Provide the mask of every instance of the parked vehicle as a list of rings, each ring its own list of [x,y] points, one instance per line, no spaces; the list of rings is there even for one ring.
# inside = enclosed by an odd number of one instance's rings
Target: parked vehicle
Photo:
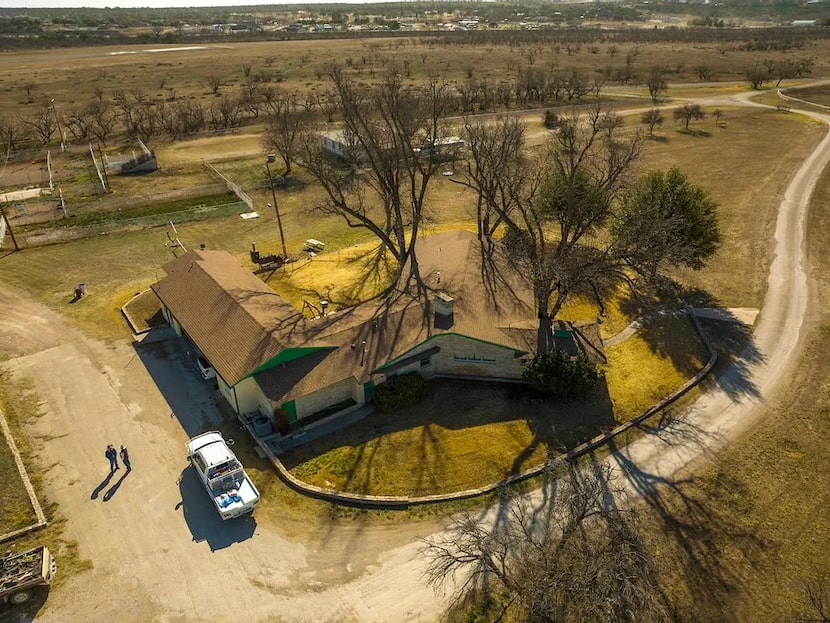
[[[205,486],[222,519],[226,520],[251,512],[259,502],[260,494],[245,472],[243,467],[219,432],[213,431],[193,437],[187,445],[188,458]]]
[[[197,364],[200,372],[204,380],[212,379],[216,377],[216,373],[214,368],[210,364],[203,356],[197,356]]]
[[[27,602],[32,596],[36,588],[49,585],[56,571],[56,564],[53,557],[44,545],[18,554],[11,554],[0,559],[0,602],[5,603],[22,604]]]

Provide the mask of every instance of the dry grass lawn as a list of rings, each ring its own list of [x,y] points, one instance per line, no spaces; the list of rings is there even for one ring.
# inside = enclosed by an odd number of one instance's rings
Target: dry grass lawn
[[[541,464],[544,460],[636,416],[673,391],[702,368],[709,357],[687,317],[655,319],[644,326],[643,335],[636,335],[607,350],[606,379],[585,403],[557,403],[519,387],[439,381],[433,382],[430,394],[421,404],[390,414],[376,414],[340,433],[288,452],[282,459],[297,477],[315,485],[365,494],[407,495],[428,495],[482,486]]]
[[[338,434],[298,448],[281,457],[297,477],[321,486],[368,494],[426,495],[461,490],[490,483],[540,464],[551,454],[573,446],[613,424],[613,418],[604,386],[586,405],[554,404],[517,386],[437,381],[431,387],[430,395],[420,404],[392,414],[376,414]]]
[[[205,46],[209,49],[113,55],[124,50],[126,46],[106,46],[63,50],[58,56],[50,50],[13,52],[0,55],[0,113],[25,114],[54,97],[59,111],[84,106],[92,97],[94,87],[132,90],[139,87],[152,101],[171,97],[194,97],[207,104],[214,98],[205,77],[213,74],[223,79],[220,94],[239,92],[245,81],[243,66],[250,65],[252,75],[271,76],[273,86],[299,92],[322,92],[326,86],[324,72],[334,59],[351,65],[346,70],[359,80],[375,80],[392,64],[409,68],[410,79],[419,80],[434,72],[449,80],[465,81],[469,76],[495,84],[504,79],[515,77],[517,68],[528,65],[531,52],[538,64],[552,64],[587,71],[624,66],[626,54],[633,53],[633,69],[642,74],[655,65],[672,69],[671,82],[698,83],[695,66],[708,65],[713,73],[712,79],[742,82],[745,69],[762,59],[784,57],[780,52],[747,52],[730,45],[727,51],[716,43],[677,44],[656,43],[584,45],[569,55],[555,42],[530,45],[442,45],[429,36],[410,38],[272,41]],[[819,76],[830,67],[830,48],[825,40],[808,40],[799,54],[815,59],[814,74]],[[130,51],[179,46],[133,45]],[[23,84],[36,83],[29,104]],[[638,84],[625,87],[627,92],[643,92]]]
[[[605,371],[615,419],[620,422],[631,420],[654,404],[674,391],[703,368],[709,357],[690,320],[686,316],[654,319],[646,322],[641,330],[626,340],[606,349],[608,364]]]
[[[771,260],[771,244],[778,207],[793,173],[804,158],[823,137],[825,130],[822,125],[797,115],[774,111],[730,108],[724,110],[721,127],[717,127],[713,118],[691,124],[700,134],[680,133],[670,122],[658,132],[660,140],[651,141],[642,164],[643,169],[678,167],[687,172],[692,182],[706,189],[719,204],[719,217],[723,238],[722,247],[701,271],[682,270],[677,275],[682,283],[707,292],[724,306],[760,307],[766,290],[767,271]]]

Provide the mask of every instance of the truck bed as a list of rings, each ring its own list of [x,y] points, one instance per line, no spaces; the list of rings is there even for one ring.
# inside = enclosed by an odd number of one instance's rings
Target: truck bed
[[[214,495],[214,502],[221,514],[234,517],[245,512],[250,512],[258,501],[259,495],[247,475],[239,481],[238,486],[235,490],[236,496],[229,492],[225,492]]]

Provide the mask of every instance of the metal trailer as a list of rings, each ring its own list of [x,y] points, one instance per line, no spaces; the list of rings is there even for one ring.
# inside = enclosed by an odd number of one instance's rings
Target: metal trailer
[[[28,602],[38,587],[47,586],[51,583],[56,571],[56,564],[54,558],[44,545],[22,553],[8,555],[0,559],[0,603],[22,604]]]

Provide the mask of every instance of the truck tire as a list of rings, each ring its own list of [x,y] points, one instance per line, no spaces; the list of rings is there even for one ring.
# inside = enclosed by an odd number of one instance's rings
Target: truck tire
[[[28,590],[23,590],[13,594],[9,597],[9,601],[13,604],[20,605],[28,602],[31,597],[31,592]]]

